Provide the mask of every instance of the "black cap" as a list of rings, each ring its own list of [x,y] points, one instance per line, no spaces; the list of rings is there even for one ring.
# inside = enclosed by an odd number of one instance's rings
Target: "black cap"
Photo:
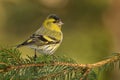
[[[52,18],[56,20],[62,20],[55,14],[51,14],[47,17],[50,18]]]

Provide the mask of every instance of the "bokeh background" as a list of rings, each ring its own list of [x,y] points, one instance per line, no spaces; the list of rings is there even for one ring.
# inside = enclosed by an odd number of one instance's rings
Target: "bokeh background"
[[[24,41],[25,40],[34,32],[39,28],[46,17],[48,15],[52,13],[56,14],[61,17],[64,23],[64,25],[62,28],[62,30],[64,34],[64,38],[62,44],[58,50],[56,51],[55,55],[66,56],[70,57],[74,59],[79,63],[85,63],[83,64],[90,63],[94,63],[101,60],[115,52],[119,52],[120,50],[120,21],[120,0],[0,0],[0,46],[5,46],[12,47]],[[113,71],[115,72],[105,74],[104,73],[105,77],[100,77],[100,80],[120,80],[119,73],[118,71]],[[22,57],[25,57],[27,55],[34,55],[34,51],[33,50],[26,47],[22,47],[24,48],[20,48],[20,50],[23,54],[22,53]]]

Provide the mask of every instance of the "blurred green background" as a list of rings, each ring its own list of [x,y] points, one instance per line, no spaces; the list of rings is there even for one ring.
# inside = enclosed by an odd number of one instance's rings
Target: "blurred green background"
[[[116,18],[117,15],[119,16],[119,14],[114,14],[120,9],[117,9],[116,4],[120,4],[118,0],[67,0],[0,0],[0,45],[3,46],[7,46],[11,47],[16,45],[24,41],[25,40],[40,27],[42,23],[48,14],[54,13],[61,17],[63,22],[64,22],[64,27],[63,25],[62,30],[64,34],[64,38],[62,43],[58,50],[56,51],[55,55],[62,55],[70,57],[74,59],[79,63],[94,63],[101,60],[109,55],[113,52],[115,52],[119,51],[119,45],[118,47],[119,42],[119,22],[119,18]],[[25,47],[23,47],[19,50],[24,54],[21,56],[25,57],[27,55],[34,55],[34,51],[32,49]],[[105,79],[108,78],[106,74],[106,78],[102,78],[99,80],[113,80],[112,78],[110,79]],[[113,79],[116,80],[120,80],[118,79]],[[118,24],[118,25],[114,25],[114,24]]]

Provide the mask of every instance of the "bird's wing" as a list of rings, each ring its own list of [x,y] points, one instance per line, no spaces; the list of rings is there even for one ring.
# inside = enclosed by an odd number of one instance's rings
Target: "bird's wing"
[[[60,41],[53,37],[45,35],[37,35],[34,37],[38,39],[37,40],[41,42],[41,45],[54,44],[61,42]]]
[[[21,44],[16,47],[19,47],[27,45],[35,44],[40,46],[50,44],[56,44],[60,42],[60,41],[53,37],[48,36],[44,35],[37,35],[33,34],[30,38]]]

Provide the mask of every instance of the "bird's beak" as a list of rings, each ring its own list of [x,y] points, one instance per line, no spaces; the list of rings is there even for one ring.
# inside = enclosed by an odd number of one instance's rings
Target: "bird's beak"
[[[61,21],[60,20],[58,24],[60,25],[62,25],[65,24]]]

